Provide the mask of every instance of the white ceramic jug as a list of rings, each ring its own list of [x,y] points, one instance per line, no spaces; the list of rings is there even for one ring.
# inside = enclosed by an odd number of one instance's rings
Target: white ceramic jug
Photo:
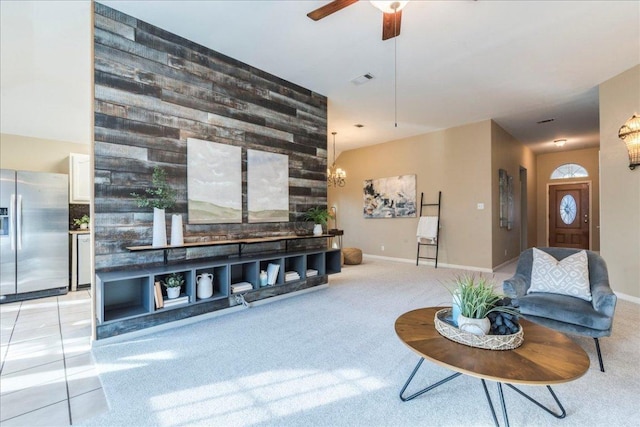
[[[197,299],[203,299],[211,297],[213,294],[213,275],[209,273],[205,273],[197,276],[196,280],[197,286]]]

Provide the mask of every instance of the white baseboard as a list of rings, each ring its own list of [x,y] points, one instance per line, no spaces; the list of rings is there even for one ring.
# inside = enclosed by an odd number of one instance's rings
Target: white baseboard
[[[439,262],[438,267],[454,269],[492,273],[506,265],[515,261],[519,258],[516,257],[497,266],[492,269],[481,268],[472,266],[468,266],[449,264]],[[364,258],[374,259],[415,264],[415,259],[396,258],[377,255],[363,254]],[[617,297],[623,300],[629,301],[640,305],[640,298],[622,293],[614,290]],[[434,261],[428,260],[420,260],[418,265],[424,265],[433,267],[435,265]]]
[[[453,269],[458,269],[471,271],[475,271],[489,273],[493,273],[492,269],[483,268],[472,266],[467,266],[450,264],[439,262],[437,267],[441,267]],[[389,257],[376,255],[364,254],[363,253],[363,257],[373,259],[377,259],[389,261],[415,264],[415,259],[410,259]],[[435,266],[435,262],[431,260],[420,260],[418,265]]]
[[[623,300],[629,301],[640,305],[640,298],[615,291],[614,292],[617,297]]]
[[[154,326],[140,330],[127,333],[115,336],[92,341],[92,347],[97,347],[110,344],[128,341],[153,333],[176,328],[209,319],[249,309],[253,307],[262,305],[289,298],[322,289],[328,288],[329,284],[324,284],[296,291],[267,298],[249,303],[249,307],[244,307],[243,305],[239,305],[199,315]]]
[[[511,259],[504,262],[497,266],[493,267],[492,271],[494,272],[512,263],[517,261],[519,259],[519,255],[516,257]]]

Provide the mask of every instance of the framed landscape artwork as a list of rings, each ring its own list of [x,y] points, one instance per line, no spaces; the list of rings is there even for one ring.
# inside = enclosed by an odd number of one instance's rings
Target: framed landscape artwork
[[[365,180],[363,186],[363,193],[364,201],[363,214],[365,218],[391,218],[416,217],[416,175],[403,175],[393,177]]]
[[[193,224],[224,223],[242,223],[242,176],[241,151],[240,147],[191,138],[187,138],[187,179],[188,201],[188,223]]]
[[[289,222],[289,198],[288,155],[248,149],[247,154],[247,199],[248,219],[249,223],[266,222]]]

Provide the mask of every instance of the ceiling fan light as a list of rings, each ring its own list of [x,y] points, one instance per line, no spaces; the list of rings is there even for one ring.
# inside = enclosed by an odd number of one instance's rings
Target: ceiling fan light
[[[384,13],[392,13],[401,11],[406,5],[409,1],[370,1],[372,5]]]

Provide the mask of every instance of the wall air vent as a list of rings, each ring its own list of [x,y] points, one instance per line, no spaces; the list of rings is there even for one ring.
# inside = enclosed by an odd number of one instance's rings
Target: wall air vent
[[[357,86],[362,85],[373,79],[374,77],[371,73],[367,73],[365,74],[357,77],[351,80],[351,83]]]

